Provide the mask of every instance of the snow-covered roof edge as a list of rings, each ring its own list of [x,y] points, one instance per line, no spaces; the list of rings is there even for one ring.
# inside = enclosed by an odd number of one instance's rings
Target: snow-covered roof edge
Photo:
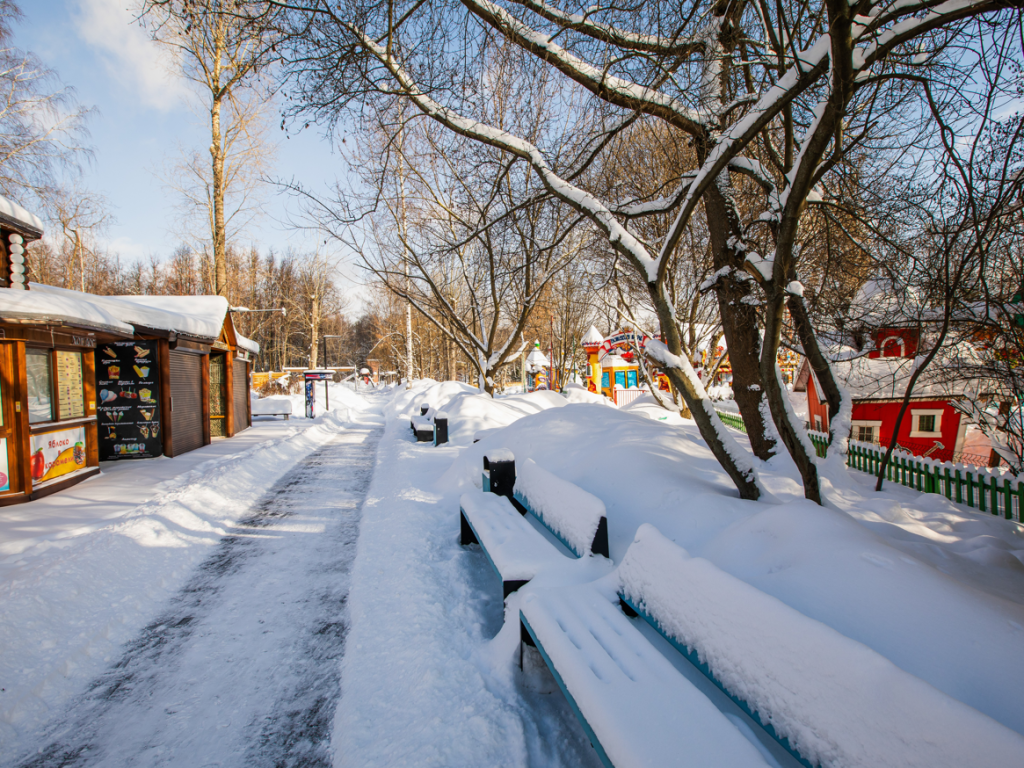
[[[134,327],[118,318],[99,303],[89,301],[84,294],[66,296],[34,291],[15,291],[8,289],[0,289],[2,298],[0,302],[0,317],[12,320],[27,320],[46,323],[57,323],[111,332],[122,335],[131,336],[135,333]]]
[[[236,330],[235,332],[236,344],[237,346],[254,354],[259,354],[260,350],[260,345],[256,342],[244,336]]]
[[[593,324],[581,340],[581,344],[586,345],[594,344],[595,345],[599,345],[604,342],[604,337],[602,335],[596,328]]]
[[[43,222],[39,217],[31,213],[16,203],[0,196],[0,217],[8,219],[14,224],[36,232],[38,237],[41,237],[43,233]]]

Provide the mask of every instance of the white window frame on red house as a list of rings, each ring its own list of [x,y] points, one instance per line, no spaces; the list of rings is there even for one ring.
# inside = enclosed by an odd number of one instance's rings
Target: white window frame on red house
[[[941,435],[941,422],[943,413],[943,409],[911,409],[912,423],[910,437],[913,438],[917,437],[928,438],[933,438]],[[920,418],[923,416],[935,416],[935,430],[931,432],[925,432],[920,430]]]
[[[859,440],[858,427],[869,427],[873,429],[873,434],[875,439],[870,442],[879,442],[880,438],[880,429],[882,425],[882,421],[864,420],[851,420],[851,439]]]

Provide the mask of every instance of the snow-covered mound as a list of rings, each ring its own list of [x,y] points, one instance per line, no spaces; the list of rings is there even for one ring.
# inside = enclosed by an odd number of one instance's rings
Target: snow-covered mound
[[[641,527],[617,572],[624,595],[656,620],[666,633],[697,653],[729,691],[748,703],[813,764],[832,766],[874,766],[887,765],[959,768],[966,765],[1004,766],[1024,761],[1024,737],[903,671],[872,650],[723,571],[705,559],[692,557],[648,524]]]
[[[398,388],[385,409],[385,413],[388,418],[396,417],[402,419],[407,419],[413,415],[419,415],[421,404],[426,404],[433,410],[443,409],[454,396],[461,394],[478,394],[479,390],[466,384],[455,382],[436,382],[430,379],[414,380],[412,389]]]
[[[614,403],[608,398],[600,394],[589,391],[582,386],[570,384],[566,388],[564,395],[565,399],[570,403],[579,403],[602,404],[608,405],[614,407]]]
[[[803,500],[795,469],[784,455],[762,470],[782,504],[741,501],[690,421],[678,426],[621,410],[592,405],[574,405],[525,417],[464,450],[441,482],[467,486],[478,481],[484,451],[507,446],[519,462],[530,458],[555,475],[576,484],[601,499],[607,507],[611,557],[619,562],[641,524],[650,522],[673,541],[795,609],[880,653],[899,667],[1023,734],[1020,681],[1024,679],[1024,657],[1017,652],[1024,640],[1024,570],[1014,565],[1024,560],[1024,534],[1018,525],[956,507],[941,497],[897,489],[878,495],[859,485],[851,474],[840,487],[826,480],[827,508]],[[981,570],[976,562],[960,552],[984,546],[1002,549],[1010,563]]]

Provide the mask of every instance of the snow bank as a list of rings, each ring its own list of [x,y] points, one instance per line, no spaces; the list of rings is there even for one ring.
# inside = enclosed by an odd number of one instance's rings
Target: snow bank
[[[582,387],[572,385],[567,387],[564,393],[565,400],[570,403],[579,403],[602,404],[615,407],[614,403],[608,398],[600,394],[589,391]]]
[[[283,438],[268,441],[236,454],[203,462],[194,469],[163,484],[156,498],[81,535],[43,540],[0,560],[0,676],[5,691],[0,698],[0,741],[9,755],[29,749],[47,718],[119,655],[119,646],[136,635],[162,603],[183,585],[190,573],[264,492],[306,455],[331,439],[344,425],[334,413],[305,428],[290,428]],[[143,462],[136,462],[140,485],[147,483]]]
[[[601,519],[606,513],[604,504],[599,499],[573,484],[561,479],[537,465],[532,459],[517,463],[515,493],[536,513],[538,517],[580,557],[589,555]]]
[[[283,396],[270,396],[265,398],[253,399],[251,406],[253,416],[285,413],[290,415],[293,411],[293,402],[291,397]]]
[[[961,766],[1003,766],[1024,763],[1024,737],[903,671],[872,650],[803,615],[778,600],[725,573],[703,558],[693,558],[648,524],[640,528],[618,571],[624,595],[651,615],[669,635],[695,651],[731,693],[744,700],[813,764],[872,767],[886,765],[957,768]]]
[[[808,616],[869,647],[909,673],[1023,734],[1024,656],[1024,527],[958,507],[942,498],[894,486],[877,495],[870,488],[871,478],[846,471],[841,488],[826,479],[824,491],[836,508],[823,508],[804,500],[796,469],[787,455],[777,456],[761,475],[781,504],[741,501],[691,422],[672,417],[660,422],[626,410],[590,405],[572,405],[527,416],[462,451],[443,481],[467,483],[479,477],[482,454],[493,447],[508,447],[520,462],[530,457],[549,471],[597,496],[606,505],[611,558],[619,563],[640,525],[650,522],[679,545]]]
[[[457,382],[435,382],[429,379],[413,381],[412,389],[399,388],[389,403],[385,407],[385,414],[389,417],[400,417],[408,420],[411,416],[420,414],[420,404],[428,404],[433,410],[442,407],[455,396],[459,394],[476,394],[480,391],[468,385]]]

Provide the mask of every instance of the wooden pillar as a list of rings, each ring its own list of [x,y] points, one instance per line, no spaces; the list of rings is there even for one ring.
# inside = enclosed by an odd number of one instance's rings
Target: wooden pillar
[[[211,433],[210,416],[211,412],[210,401],[210,354],[204,354],[201,358],[201,391],[202,413],[203,444],[208,445],[212,442]]]
[[[171,387],[169,353],[169,342],[164,339],[157,339],[159,395],[162,442],[164,455],[168,457],[174,457],[173,444],[171,401]]]
[[[24,342],[20,341],[15,343],[14,348],[15,394],[17,434],[18,460],[17,468],[23,493],[28,494],[32,492],[31,456],[30,451],[31,447],[30,434],[26,361],[26,346]]]
[[[251,362],[247,362],[243,363],[246,367],[246,423],[247,427],[252,427],[251,401],[252,367]]]
[[[234,436],[236,432],[236,415],[234,412],[234,350],[230,349],[224,353],[225,361],[225,379],[224,383],[225,393],[225,435],[230,438]]]
[[[96,418],[97,411],[96,407],[95,366],[95,352],[82,349],[83,384],[85,404],[85,416]],[[94,421],[85,426],[86,438],[86,466],[91,467],[99,466],[98,448],[98,423]]]

